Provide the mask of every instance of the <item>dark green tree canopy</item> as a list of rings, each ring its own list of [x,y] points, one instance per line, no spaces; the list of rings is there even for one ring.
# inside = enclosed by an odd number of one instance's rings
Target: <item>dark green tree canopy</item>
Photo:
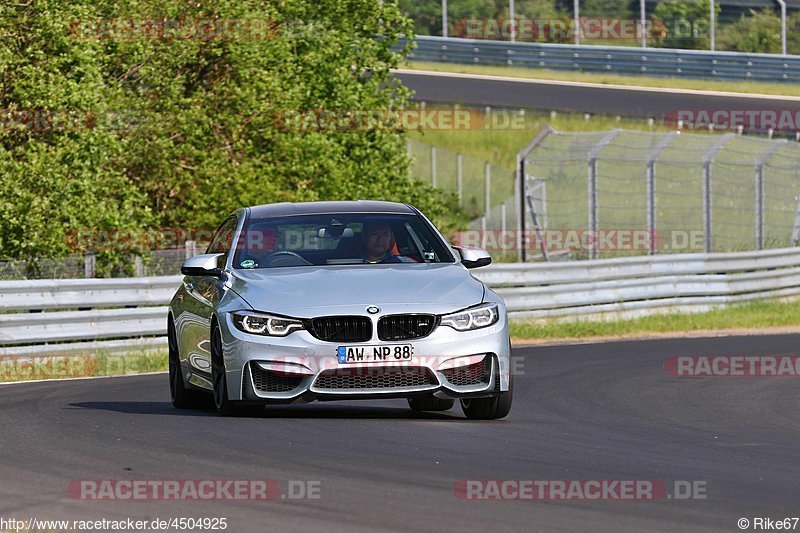
[[[403,54],[391,51],[400,36],[410,36],[411,24],[394,2],[369,0],[216,1],[155,0],[33,0],[26,4],[0,3],[0,256],[14,258],[56,256],[70,253],[70,232],[89,229],[126,230],[160,227],[209,228],[237,206],[281,201],[370,198],[412,202],[439,220],[449,214],[448,199],[414,179],[409,181],[404,132],[388,130],[358,131],[298,131],[281,127],[280,117],[290,110],[366,110],[405,107],[409,93],[389,80],[389,69],[397,66]]]

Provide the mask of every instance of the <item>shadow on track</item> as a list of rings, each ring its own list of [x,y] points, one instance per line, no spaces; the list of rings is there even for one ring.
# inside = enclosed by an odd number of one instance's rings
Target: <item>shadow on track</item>
[[[456,409],[445,412],[416,412],[406,408],[365,406],[339,406],[310,404],[308,405],[275,405],[264,408],[256,407],[245,408],[239,418],[354,419],[373,419],[380,420],[397,419],[404,420],[467,421]],[[108,411],[127,414],[165,415],[170,416],[199,416],[212,417],[218,415],[211,409],[176,409],[168,402],[105,401],[107,402],[84,402],[70,403],[66,409],[84,409]]]

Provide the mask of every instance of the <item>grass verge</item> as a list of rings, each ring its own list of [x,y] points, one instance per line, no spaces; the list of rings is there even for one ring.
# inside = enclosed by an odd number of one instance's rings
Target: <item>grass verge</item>
[[[590,132],[607,131],[615,128],[643,132],[671,132],[674,128],[657,120],[650,124],[649,119],[621,117],[602,115],[588,115],[581,113],[558,112],[552,117],[549,112],[527,109],[521,127],[512,129],[436,130],[412,130],[408,132],[409,138],[496,164],[510,170],[514,169],[516,154],[524,147],[547,125],[560,132]],[[432,105],[428,109],[448,109],[448,106]],[[520,111],[509,110],[508,113],[516,114]]]
[[[800,301],[788,302],[758,301],[695,314],[669,314],[649,316],[630,320],[600,321],[580,320],[565,322],[522,320],[514,320],[510,324],[511,335],[514,342],[519,344],[527,341],[560,340],[591,340],[595,338],[629,338],[654,334],[708,331],[743,330],[756,330],[770,328],[800,327]]]
[[[168,366],[167,350],[154,350],[117,354],[112,354],[101,351],[95,353],[71,355],[58,355],[11,357],[0,358],[0,382],[10,382],[52,379],[63,379],[120,375],[166,371]]]
[[[603,321],[577,320],[565,322],[522,320],[511,320],[510,327],[512,341],[517,345],[532,342],[584,341],[633,338],[656,334],[704,332],[740,332],[779,328],[800,328],[800,301],[785,302],[759,301],[695,314],[674,313],[627,320]],[[92,354],[6,358],[0,358],[0,382],[14,382],[36,380],[108,376],[167,371],[167,351],[144,351],[116,355],[102,352]]]
[[[800,96],[800,85],[743,81],[739,82],[638,76],[631,76],[576,72],[501,66],[481,65],[471,65],[431,62],[406,62],[405,68],[434,71],[538,79],[592,83],[607,85],[620,85],[712,91],[716,91],[787,96]]]

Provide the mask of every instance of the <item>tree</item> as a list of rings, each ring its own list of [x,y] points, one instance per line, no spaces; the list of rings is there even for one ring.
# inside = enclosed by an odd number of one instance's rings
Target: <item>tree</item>
[[[656,6],[653,15],[657,25],[662,29],[661,33],[654,36],[653,41],[654,45],[670,48],[701,49],[708,49],[710,44],[710,0],[662,0]],[[715,12],[718,16],[720,9],[720,5],[718,1],[715,5]]]
[[[581,17],[598,18],[627,19],[632,18],[632,13],[629,0],[585,0],[580,7],[580,13]]]
[[[761,11],[751,10],[749,15],[742,15],[738,21],[722,28],[717,41],[721,50],[756,53],[781,53],[781,17],[772,10],[766,9]],[[787,53],[793,54],[800,53],[800,15],[795,13],[787,18]]]
[[[81,229],[142,230],[155,226],[210,229],[237,206],[283,201],[370,198],[414,202],[439,222],[454,220],[453,198],[407,177],[404,132],[391,129],[363,131],[320,131],[288,127],[282,119],[288,112],[308,110],[378,110],[405,107],[409,93],[390,79],[390,69],[398,66],[403,54],[391,50],[401,36],[411,37],[411,24],[394,2],[367,0],[299,0],[269,3],[256,0],[220,0],[209,5],[180,0],[55,0],[0,6],[0,109],[88,118],[78,126],[31,128],[9,120],[16,127],[0,130],[0,235],[4,257],[57,256],[71,251],[69,235]],[[117,255],[136,250],[130,241],[115,247]]]
[[[507,23],[510,17],[508,0],[448,0],[448,32],[451,37],[483,38],[497,40],[506,40],[510,38],[510,27]],[[400,8],[414,20],[414,33],[421,35],[442,35],[441,27],[442,21],[441,2],[436,0],[399,0]],[[515,6],[515,19],[550,19],[563,18],[569,15],[557,8],[555,0],[517,0]],[[467,22],[471,20],[482,21],[471,27]]]

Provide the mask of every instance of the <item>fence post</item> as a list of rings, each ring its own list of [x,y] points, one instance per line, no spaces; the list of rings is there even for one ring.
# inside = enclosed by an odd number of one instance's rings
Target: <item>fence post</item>
[[[431,146],[431,184],[433,188],[437,187],[436,164],[436,150],[435,146]]]
[[[96,255],[93,253],[88,253],[84,255],[84,272],[85,278],[94,278],[96,274]]]
[[[144,275],[144,269],[142,257],[138,255],[137,254],[134,258],[135,272],[136,277],[143,277]]]
[[[185,259],[190,259],[196,255],[196,241],[190,240],[185,241]]]
[[[763,168],[769,158],[783,146],[788,141],[784,140],[783,142],[775,142],[760,155],[756,161],[755,191],[756,213],[756,246],[757,250],[763,250],[764,246],[764,233],[763,229],[764,223],[764,197]]]
[[[793,247],[797,246],[800,235],[800,195],[794,198],[797,202],[797,205],[795,215],[795,219],[793,227],[791,242],[791,246]]]
[[[732,132],[722,136],[704,156],[703,163],[703,199],[705,252],[710,253],[713,247],[712,234],[713,225],[712,218],[712,201],[711,190],[712,182],[711,165],[715,156],[731,138],[735,136]]]
[[[441,0],[442,24],[442,36],[446,38],[448,37],[448,13],[447,0]]]
[[[597,215],[597,190],[596,185],[597,165],[597,161],[596,157],[590,157],[589,162],[588,191],[588,227],[590,235],[589,259],[597,259],[597,226],[598,222]]]
[[[597,201],[597,160],[599,155],[603,148],[609,144],[622,130],[620,129],[613,129],[602,138],[600,142],[593,146],[587,155],[589,163],[588,196],[589,220],[590,244],[589,251],[590,259],[597,259],[597,253],[598,208]]]
[[[715,24],[715,0],[710,0],[710,26],[709,30],[710,38],[710,51],[715,51]]]
[[[507,210],[505,202],[500,203],[501,233],[504,239],[507,229]]]
[[[655,161],[658,156],[668,145],[679,132],[674,131],[667,134],[651,151],[648,156],[647,165],[647,220],[648,242],[648,254],[651,255],[655,254],[655,245],[656,241],[655,230],[656,225],[655,218]]]
[[[458,203],[459,207],[463,207],[463,158],[461,153],[457,153],[456,160],[457,158],[457,187]]]
[[[515,43],[516,39],[516,31],[515,8],[515,4],[514,0],[509,0],[509,17],[511,26],[510,29],[510,41]]]
[[[491,206],[490,203],[491,174],[491,165],[487,160],[485,163],[485,215],[487,219],[489,219]]]
[[[526,262],[526,251],[523,238],[526,225],[525,221],[526,211],[526,186],[525,182],[527,171],[527,164],[526,159],[533,151],[537,147],[541,144],[548,135],[555,131],[549,126],[545,126],[516,156],[515,189],[515,207],[517,214],[517,227],[518,233],[515,240],[518,252],[518,261]]]

